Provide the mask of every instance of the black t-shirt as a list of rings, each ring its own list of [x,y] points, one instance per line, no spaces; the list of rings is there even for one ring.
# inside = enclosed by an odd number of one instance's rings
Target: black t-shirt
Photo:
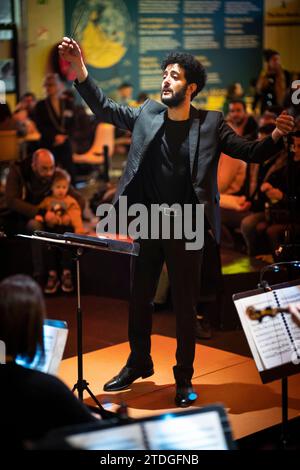
[[[189,136],[190,120],[177,121],[166,119],[165,123],[155,137],[150,146],[144,158],[141,168],[141,174],[143,186],[144,200],[147,205],[152,203],[161,204],[165,203],[169,205],[176,203],[181,205],[189,203],[196,202],[192,185],[190,169],[189,152]]]
[[[91,422],[95,422],[96,418],[91,414],[86,406],[82,404],[60,380],[54,376],[37,371],[24,368],[14,363],[0,365],[0,423],[0,434],[1,444],[5,443],[5,447],[21,447],[21,443],[25,440],[36,440],[43,437],[48,431],[65,426]]]

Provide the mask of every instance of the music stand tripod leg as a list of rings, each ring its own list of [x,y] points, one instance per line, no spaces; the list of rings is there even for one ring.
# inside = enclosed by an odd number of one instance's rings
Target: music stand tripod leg
[[[78,357],[77,366],[78,376],[77,381],[73,387],[72,391],[78,390],[78,396],[79,400],[83,401],[83,393],[85,389],[94,401],[99,408],[102,418],[106,417],[107,413],[98,400],[92,392],[88,386],[88,382],[83,378],[83,346],[82,342],[83,334],[83,314],[81,306],[81,294],[80,271],[80,258],[84,252],[83,248],[79,247],[76,250],[76,254],[75,258],[76,264],[77,286],[77,353]]]

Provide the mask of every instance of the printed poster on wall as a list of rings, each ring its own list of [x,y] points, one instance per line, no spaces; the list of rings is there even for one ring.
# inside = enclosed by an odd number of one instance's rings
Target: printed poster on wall
[[[227,87],[234,82],[240,82],[247,92],[250,81],[257,77],[262,66],[263,12],[263,0],[238,1],[234,0],[163,0],[65,0],[65,26],[66,34],[74,37],[80,44],[90,73],[107,94],[113,96],[117,87],[124,82],[130,82],[134,88],[134,98],[141,92],[148,93],[151,97],[159,99],[161,76],[160,64],[163,57],[171,50],[186,51],[193,54],[207,67],[208,83],[201,95],[200,104],[204,106],[208,98],[215,97],[216,107],[218,102],[217,98],[223,96]]]

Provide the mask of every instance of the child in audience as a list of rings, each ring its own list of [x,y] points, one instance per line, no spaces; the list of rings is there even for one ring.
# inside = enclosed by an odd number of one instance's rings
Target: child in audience
[[[82,221],[81,210],[76,200],[68,194],[70,182],[70,175],[63,169],[57,168],[55,171],[51,188],[52,194],[44,199],[39,206],[39,214],[34,218],[40,222],[44,222],[46,231],[57,233],[71,232],[80,233],[84,232]],[[60,284],[58,273],[58,265],[57,254],[60,253],[62,271],[61,280],[61,287],[64,292],[71,292],[74,290],[72,278],[71,267],[72,262],[70,253],[66,250],[59,252],[55,249],[48,249],[46,258],[48,274],[48,279],[45,287],[44,292],[48,294],[55,294]]]

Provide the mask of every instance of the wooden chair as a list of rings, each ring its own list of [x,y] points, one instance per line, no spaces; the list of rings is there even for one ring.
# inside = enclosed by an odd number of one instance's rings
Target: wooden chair
[[[20,148],[16,130],[0,130],[0,162],[9,162],[18,159],[20,154]]]
[[[96,165],[105,163],[104,160],[104,146],[108,147],[108,155],[110,159],[113,155],[114,149],[114,126],[109,124],[103,123],[97,124],[97,126],[93,143],[89,150],[85,154],[81,154],[73,153],[73,161],[77,164],[87,164]]]

